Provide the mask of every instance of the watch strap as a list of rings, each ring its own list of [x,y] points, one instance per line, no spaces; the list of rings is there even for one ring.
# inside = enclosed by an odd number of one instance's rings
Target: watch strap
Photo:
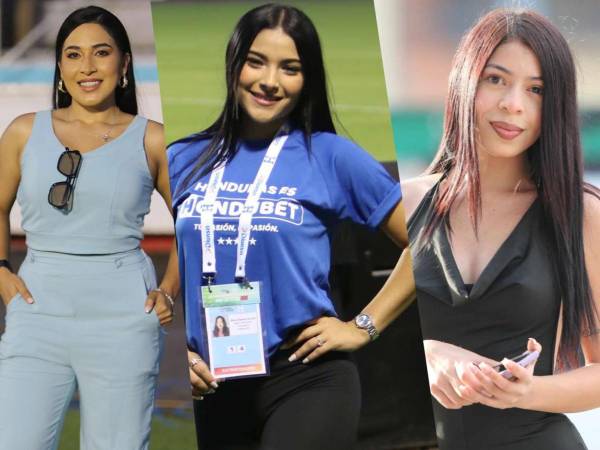
[[[361,313],[355,317],[354,321],[355,325],[360,329],[367,331],[369,335],[371,341],[373,341],[379,337],[379,333],[377,329],[374,325],[371,316],[365,313]]]

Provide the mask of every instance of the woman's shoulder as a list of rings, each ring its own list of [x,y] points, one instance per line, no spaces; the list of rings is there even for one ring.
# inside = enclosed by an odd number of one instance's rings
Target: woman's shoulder
[[[593,192],[585,192],[583,197],[584,213],[584,227],[591,231],[593,230],[596,235],[600,227],[600,190],[596,190]]]
[[[183,137],[176,140],[168,144],[167,148],[169,154],[177,154],[186,151],[191,151],[195,150],[198,151],[202,151],[207,146],[210,141],[210,136],[205,133],[201,132],[197,132]]]
[[[164,131],[164,126],[160,123],[146,118],[147,122],[144,134],[144,147],[148,156],[155,161],[164,161],[166,148],[165,146]]]
[[[11,146],[18,148],[23,147],[29,138],[33,129],[34,120],[35,120],[36,113],[26,113],[15,118],[8,126],[4,132],[2,138],[4,143],[12,144]]]
[[[160,123],[150,119],[146,119],[147,121],[145,133],[144,137],[147,145],[147,147],[154,146],[152,147],[157,147],[163,150],[165,149],[164,130],[164,126]]]
[[[324,131],[320,131],[312,134],[311,137],[311,145],[317,147],[322,148],[331,152],[335,152],[349,148],[359,149],[361,147],[349,138],[332,132]]]
[[[348,137],[329,132],[316,132],[311,135],[310,146],[312,156],[313,155],[325,165],[340,169],[355,170],[357,166],[364,165],[369,166],[375,162],[375,158],[365,149],[359,144]]]
[[[14,134],[19,135],[27,135],[31,132],[35,118],[36,114],[32,112],[23,114],[17,117],[11,122],[7,128],[7,130]]]
[[[403,203],[407,220],[410,218],[427,193],[431,190],[440,179],[442,175],[440,174],[430,174],[408,179],[401,182],[401,187],[403,195]]]
[[[171,143],[167,147],[167,155],[169,166],[169,173],[174,174],[179,173],[184,170],[200,156],[210,141],[210,137],[202,133],[195,133],[179,139]]]
[[[594,294],[599,286],[600,288],[600,276],[597,275],[600,273],[600,235],[597,230],[600,230],[600,191],[596,190],[594,192],[590,190],[584,194],[584,212],[583,239],[586,267],[589,279]],[[596,296],[596,303],[600,308],[600,297]]]

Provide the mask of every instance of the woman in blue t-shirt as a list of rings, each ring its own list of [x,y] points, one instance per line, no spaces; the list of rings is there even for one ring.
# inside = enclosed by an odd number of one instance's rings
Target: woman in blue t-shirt
[[[323,59],[318,35],[310,19],[296,8],[279,5],[266,5],[251,10],[240,19],[229,42],[226,54],[227,100],[219,117],[208,129],[173,143],[168,154],[183,295],[185,302],[190,372],[199,445],[203,450],[228,448],[349,449],[355,440],[360,408],[360,388],[357,370],[345,353],[369,343],[399,312],[401,306],[390,300],[399,294],[385,289],[351,322],[339,321],[328,293],[331,233],[337,224],[346,219],[383,230],[400,246],[406,245],[407,239],[399,186],[377,161],[349,140],[336,135],[329,108]],[[239,355],[253,350],[235,339],[242,332],[230,314],[228,321],[230,335],[213,341],[211,336],[216,318],[202,307],[217,285],[260,282],[260,301],[265,359],[269,361],[270,375],[221,382],[208,367],[220,347],[226,355]],[[414,289],[410,266],[393,275],[406,278],[406,296]],[[250,211],[249,236],[238,230]],[[261,196],[252,200],[252,191],[257,185]],[[274,146],[283,143],[282,151],[272,156]],[[236,255],[248,251],[241,261]]]

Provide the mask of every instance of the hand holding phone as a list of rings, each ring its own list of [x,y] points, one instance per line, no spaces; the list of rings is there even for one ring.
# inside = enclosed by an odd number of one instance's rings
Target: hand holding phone
[[[523,367],[527,367],[536,362],[540,354],[536,349],[535,351],[527,351],[515,357],[509,358],[516,363]],[[499,364],[492,367],[494,369],[507,379],[512,380],[516,378],[512,374],[503,364]]]

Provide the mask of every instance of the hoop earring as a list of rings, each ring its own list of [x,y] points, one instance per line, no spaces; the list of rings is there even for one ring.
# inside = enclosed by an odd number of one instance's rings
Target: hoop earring
[[[123,75],[121,79],[119,81],[119,87],[121,87],[123,89],[127,88],[127,87],[129,83],[127,78],[126,75]]]
[[[63,81],[61,78],[58,83],[57,90],[63,93],[67,93],[67,92],[64,88]]]

